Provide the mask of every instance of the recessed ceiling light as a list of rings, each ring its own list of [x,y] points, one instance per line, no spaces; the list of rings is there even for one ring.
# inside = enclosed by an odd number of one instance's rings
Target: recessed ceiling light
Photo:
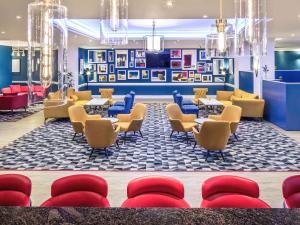
[[[275,38],[275,41],[279,41],[283,40],[283,38]]]
[[[166,1],[166,5],[168,8],[172,8],[174,5],[174,0],[168,0]]]
[[[20,20],[18,19],[22,19],[22,17],[18,15],[17,14],[16,19]]]
[[[300,14],[298,14],[298,18],[300,18]]]
[[[89,42],[93,42],[92,41],[90,38]]]
[[[208,18],[208,15],[203,15],[203,18]]]
[[[293,33],[292,32],[291,37],[295,37],[295,34]]]
[[[5,31],[1,31],[1,34],[5,34],[6,32]]]

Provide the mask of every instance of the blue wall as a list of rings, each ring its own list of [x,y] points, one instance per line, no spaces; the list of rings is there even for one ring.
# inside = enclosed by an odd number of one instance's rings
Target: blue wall
[[[239,71],[239,88],[244,91],[251,93],[254,93],[254,76],[253,72],[251,72]]]
[[[12,81],[12,58],[11,54],[12,52],[12,48],[10,47],[4,46],[0,46],[0,88],[6,87],[10,85]]]
[[[275,67],[276,69],[275,74],[275,78],[278,79],[282,78],[282,81],[287,82],[300,82],[300,51],[276,51],[275,54]]]

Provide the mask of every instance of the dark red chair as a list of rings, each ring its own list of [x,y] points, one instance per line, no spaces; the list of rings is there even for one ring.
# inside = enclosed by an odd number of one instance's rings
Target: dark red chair
[[[265,203],[257,198],[259,198],[259,188],[258,184],[254,181],[242,177],[234,176],[223,175],[210,178],[205,181],[202,186],[202,196],[203,200],[201,204],[201,208],[254,208],[261,208],[270,207]]]
[[[124,208],[190,208],[190,206],[184,199],[184,188],[183,184],[179,181],[173,178],[166,177],[150,176],[151,177],[146,177],[135,179],[130,182],[127,187],[127,194],[128,200],[124,201],[121,207]]]
[[[295,175],[297,176],[292,176],[285,179],[282,186],[282,190],[284,198],[284,207],[289,208],[300,208],[300,175]]]
[[[0,206],[13,206],[28,207],[31,205],[30,198],[31,192],[31,188],[32,186],[31,181],[28,177],[21,175],[12,174],[9,174],[5,175],[0,175]]]
[[[10,110],[12,111],[18,109],[24,108],[26,112],[26,109],[28,105],[28,95],[26,94],[17,94],[15,95],[8,95],[0,96],[0,110]]]
[[[71,176],[65,177],[57,180],[52,184],[51,189],[51,198],[44,202],[41,206],[44,207],[93,207],[102,208],[111,207],[107,199],[108,188],[107,183],[103,178],[97,176],[91,175],[73,175]]]

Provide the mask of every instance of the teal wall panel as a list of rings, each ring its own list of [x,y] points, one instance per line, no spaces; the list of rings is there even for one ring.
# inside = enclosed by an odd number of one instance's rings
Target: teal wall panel
[[[0,46],[0,88],[6,87],[10,85],[12,81],[12,58],[11,54],[12,52],[12,48],[10,47],[4,46]]]

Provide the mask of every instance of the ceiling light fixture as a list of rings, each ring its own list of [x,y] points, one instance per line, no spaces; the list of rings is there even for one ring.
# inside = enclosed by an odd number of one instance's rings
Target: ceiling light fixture
[[[168,8],[173,8],[173,7],[175,3],[175,1],[173,0],[166,0],[166,2],[165,3]]]
[[[155,53],[159,53],[164,51],[164,36],[156,34],[156,25],[155,20],[153,20],[153,24],[152,35],[148,35],[144,37],[144,49],[146,52]]]
[[[115,46],[120,45],[124,45],[128,44],[128,0],[101,0],[100,5],[101,3],[100,26],[100,43],[104,45],[113,45]]]
[[[1,31],[1,34],[5,34],[6,32],[5,31]]]
[[[216,24],[218,37],[218,51],[220,52],[224,52],[226,49],[226,32],[227,20],[225,19],[223,19],[223,0],[219,0],[220,13],[219,16],[220,16],[219,19],[216,20]]]
[[[18,20],[22,19],[22,17],[18,15],[17,14],[16,19],[18,19]]]
[[[208,15],[203,15],[204,20],[205,19],[208,18]]]

